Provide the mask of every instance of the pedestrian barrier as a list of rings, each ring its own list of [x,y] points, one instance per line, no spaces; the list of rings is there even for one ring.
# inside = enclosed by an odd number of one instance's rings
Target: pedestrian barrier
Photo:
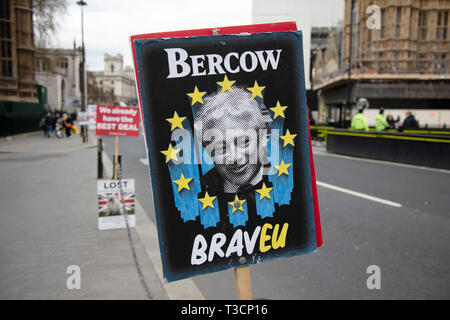
[[[369,132],[345,130],[346,129],[328,129],[325,134],[327,151],[333,153],[403,163],[445,169],[450,170],[450,135],[446,134],[425,134],[369,131]]]
[[[327,130],[334,129],[334,127],[330,126],[311,125],[310,127],[311,137],[312,140],[316,140],[323,141],[325,138]]]
[[[407,133],[414,134],[437,135],[446,135],[450,136],[450,129],[440,128],[428,128],[424,129],[413,129],[405,130],[401,131],[396,129],[390,129],[383,131],[383,133],[390,132],[396,133],[397,132]],[[326,139],[327,131],[330,130],[339,129],[333,126],[315,125],[310,125],[311,139],[316,140],[322,141]],[[376,132],[375,128],[369,128],[369,132]]]

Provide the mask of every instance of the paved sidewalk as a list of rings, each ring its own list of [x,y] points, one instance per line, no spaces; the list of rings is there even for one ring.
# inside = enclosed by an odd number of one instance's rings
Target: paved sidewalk
[[[0,174],[1,178],[0,195],[0,299],[146,299],[147,297],[139,281],[129,245],[125,229],[104,231],[99,231],[97,225],[97,210],[96,175],[97,158],[96,140],[91,137],[89,144],[83,144],[79,135],[59,140],[55,137],[48,139],[39,134],[25,137],[17,137],[10,140],[0,139]],[[167,295],[135,229],[131,229],[138,256],[147,282],[155,299],[168,299]],[[69,276],[66,272],[69,265],[78,265],[81,270],[81,290],[68,290],[65,282]]]

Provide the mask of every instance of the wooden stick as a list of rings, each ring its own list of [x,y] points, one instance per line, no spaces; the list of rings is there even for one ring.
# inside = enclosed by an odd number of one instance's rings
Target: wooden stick
[[[114,163],[114,175],[113,179],[116,180],[117,180],[118,170],[118,155],[119,151],[118,146],[118,136],[115,136],[115,146]]]
[[[244,267],[239,267],[234,269],[235,277],[236,288],[237,298],[240,300],[253,300],[252,286],[251,282],[250,267],[248,266],[242,266]]]

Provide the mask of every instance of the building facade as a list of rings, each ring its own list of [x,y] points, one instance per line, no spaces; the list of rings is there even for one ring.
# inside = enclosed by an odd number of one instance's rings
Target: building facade
[[[70,112],[74,112],[77,108],[81,106],[81,77],[86,75],[81,75],[82,52],[82,48],[76,48],[75,43],[73,49],[38,49],[36,52],[36,81],[47,88],[47,103],[52,110],[64,110]]]
[[[34,60],[35,52],[33,31],[32,4],[32,0],[2,0],[0,3],[0,101],[21,102],[30,102],[34,103],[38,102],[35,77],[35,71]]]
[[[252,7],[252,23],[256,24],[289,21],[294,21],[297,23],[297,27],[302,31],[303,39],[303,49],[305,78],[305,84],[306,90],[311,90],[310,73],[310,62],[311,40],[311,27],[312,23],[310,14],[311,13],[303,9],[308,6],[308,0],[280,0],[276,1],[268,0],[254,0]]]
[[[422,125],[441,126],[450,124],[450,41],[449,26],[450,0],[346,0],[344,25],[330,32],[330,39],[326,56],[316,61],[313,72],[313,89],[318,91],[320,122],[335,122],[346,126],[356,111],[355,103],[360,98],[366,98],[369,102],[368,118],[375,118],[378,108],[383,107],[395,115],[404,116],[404,111],[413,110]],[[339,37],[342,44],[339,49],[333,42]]]
[[[128,66],[124,67],[123,64],[123,57],[120,53],[114,56],[105,53],[104,58],[104,71],[92,71],[88,80],[88,86],[92,88],[96,88],[97,92],[101,93],[98,99],[94,97],[90,98],[89,103],[106,104],[120,104],[133,105],[137,104],[137,99],[135,82],[134,77],[134,72],[132,68]],[[93,100],[108,99],[108,97],[113,99],[116,101],[95,101]]]

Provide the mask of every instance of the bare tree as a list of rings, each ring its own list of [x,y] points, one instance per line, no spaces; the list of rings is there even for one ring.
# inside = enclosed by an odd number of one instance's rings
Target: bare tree
[[[37,47],[42,48],[48,47],[51,43],[51,38],[56,32],[59,26],[57,19],[63,15],[67,12],[68,0],[33,0],[34,21],[35,43]]]

